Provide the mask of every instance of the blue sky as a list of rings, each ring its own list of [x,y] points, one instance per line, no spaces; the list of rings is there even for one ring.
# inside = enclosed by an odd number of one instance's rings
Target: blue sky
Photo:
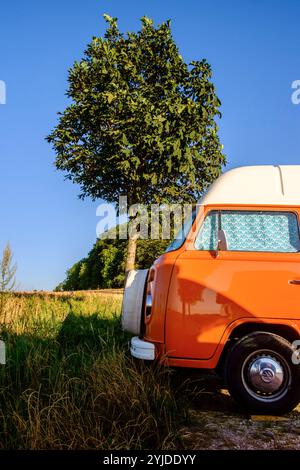
[[[285,2],[277,0],[217,0],[213,2],[201,0],[112,0],[108,1],[94,0],[14,0],[0,3],[0,80],[5,80],[7,87],[7,104],[0,106],[0,249],[10,240],[18,266],[18,279],[22,289],[50,289],[63,279],[66,269],[88,252],[96,238],[96,202],[78,200],[79,188],[63,179],[63,175],[54,169],[54,152],[44,139],[56,122],[56,113],[66,106],[67,71],[74,61],[81,58],[86,45],[94,35],[103,35],[105,28],[103,13],[118,17],[120,27],[123,31],[139,29],[139,19],[144,15],[151,16],[156,23],[170,18],[175,39],[185,60],[206,58],[212,64],[214,75],[213,79],[222,103],[223,118],[220,122],[220,135],[228,161],[228,168],[248,164],[300,164],[300,107],[291,103],[292,82],[300,78],[300,39],[299,30],[300,2],[291,0]]]

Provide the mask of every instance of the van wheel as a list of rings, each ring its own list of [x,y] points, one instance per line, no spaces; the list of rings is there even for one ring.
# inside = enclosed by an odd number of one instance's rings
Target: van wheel
[[[248,335],[238,341],[229,352],[225,366],[225,377],[229,391],[233,398],[241,405],[251,411],[260,414],[283,414],[292,410],[300,402],[300,366],[292,363],[292,356],[294,351],[291,344],[283,338],[274,334],[263,332],[257,332]]]

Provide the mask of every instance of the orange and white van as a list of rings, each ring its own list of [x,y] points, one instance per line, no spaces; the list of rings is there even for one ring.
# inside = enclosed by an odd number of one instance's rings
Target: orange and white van
[[[149,270],[133,271],[128,274],[124,295],[122,314],[123,328],[135,334],[131,341],[131,356],[144,360],[159,360],[170,366],[190,368],[216,369],[223,372],[231,395],[242,405],[251,411],[278,414],[287,412],[294,408],[300,400],[300,359],[295,345],[300,338],[300,235],[299,228],[300,206],[300,166],[257,166],[236,168],[225,173],[214,182],[200,201],[192,224],[185,237],[176,238],[162,256],[158,258]]]

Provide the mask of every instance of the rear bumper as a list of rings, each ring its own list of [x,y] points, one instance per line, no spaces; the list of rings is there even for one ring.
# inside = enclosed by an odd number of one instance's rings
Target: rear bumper
[[[155,358],[155,346],[153,343],[147,342],[142,340],[136,336],[131,339],[130,348],[130,352],[132,356],[138,359],[147,360],[151,360],[152,362]]]

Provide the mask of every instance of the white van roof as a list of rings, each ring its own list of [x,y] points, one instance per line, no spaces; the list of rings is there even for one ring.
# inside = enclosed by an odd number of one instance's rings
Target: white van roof
[[[263,165],[261,166],[248,166],[236,168],[228,171],[223,174],[209,187],[207,191],[200,200],[199,204],[206,205],[227,204],[264,205],[295,205],[300,206],[300,165],[285,165],[279,166]]]

